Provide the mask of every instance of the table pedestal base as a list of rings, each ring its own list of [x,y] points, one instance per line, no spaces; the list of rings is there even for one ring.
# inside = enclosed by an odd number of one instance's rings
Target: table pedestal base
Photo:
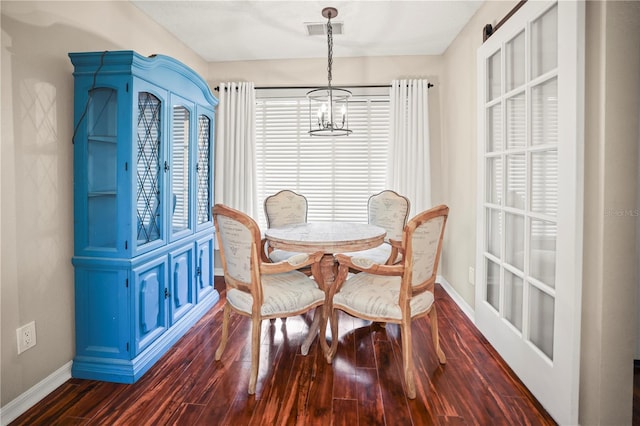
[[[332,286],[335,280],[336,268],[335,260],[333,254],[324,254],[320,262],[320,266],[325,288],[325,293],[328,293],[330,286]],[[301,349],[302,355],[306,356],[312,343],[319,331],[321,318],[324,314],[324,305],[323,307],[317,308],[314,314],[314,317],[307,336],[302,344]],[[322,340],[325,336],[318,337]],[[330,315],[330,312],[325,313]],[[325,304],[328,302],[326,299]],[[318,309],[322,309],[319,312]]]

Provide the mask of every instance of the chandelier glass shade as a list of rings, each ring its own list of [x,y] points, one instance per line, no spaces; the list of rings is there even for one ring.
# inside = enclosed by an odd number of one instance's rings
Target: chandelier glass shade
[[[353,132],[348,128],[348,102],[352,94],[349,90],[333,87],[331,83],[332,79],[333,49],[333,43],[331,19],[338,15],[335,8],[327,7],[322,10],[322,15],[328,19],[327,28],[328,56],[328,83],[326,87],[320,87],[312,90],[307,93],[307,97],[309,105],[309,134],[313,136],[343,136],[348,135]]]

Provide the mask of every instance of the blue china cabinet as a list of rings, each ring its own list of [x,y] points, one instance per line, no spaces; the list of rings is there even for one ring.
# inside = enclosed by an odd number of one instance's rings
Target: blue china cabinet
[[[203,79],[184,64],[164,55],[145,57],[131,51],[69,53],[74,69],[74,245],[76,353],[72,368],[72,377],[133,384],[199,319],[220,299],[213,285],[215,232],[211,215],[213,195],[214,111],[218,102]]]

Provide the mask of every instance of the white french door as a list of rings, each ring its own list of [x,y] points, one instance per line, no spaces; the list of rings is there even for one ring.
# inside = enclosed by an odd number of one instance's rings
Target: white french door
[[[478,204],[475,317],[477,326],[555,420],[561,424],[577,424],[580,347],[583,189],[584,2],[564,1],[529,1],[478,49],[479,144],[478,149]]]

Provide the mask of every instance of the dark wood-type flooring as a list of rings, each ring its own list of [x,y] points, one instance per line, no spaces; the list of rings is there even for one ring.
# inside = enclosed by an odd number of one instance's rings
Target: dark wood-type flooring
[[[316,338],[308,356],[300,355],[300,346],[310,323],[309,315],[263,323],[260,368],[256,396],[247,395],[250,358],[250,319],[233,314],[229,344],[221,362],[213,360],[220,338],[224,295],[222,278],[216,276],[216,286],[221,292],[221,301],[136,383],[131,385],[76,379],[69,380],[13,422],[12,425],[337,425],[547,425],[555,423],[443,289],[437,284],[436,295],[441,341],[448,360],[446,365],[440,366],[434,353],[427,318],[414,322],[413,335],[417,398],[409,401],[403,393],[400,336],[398,326],[390,324],[385,328],[341,314],[338,354],[332,365],[327,365]]]

